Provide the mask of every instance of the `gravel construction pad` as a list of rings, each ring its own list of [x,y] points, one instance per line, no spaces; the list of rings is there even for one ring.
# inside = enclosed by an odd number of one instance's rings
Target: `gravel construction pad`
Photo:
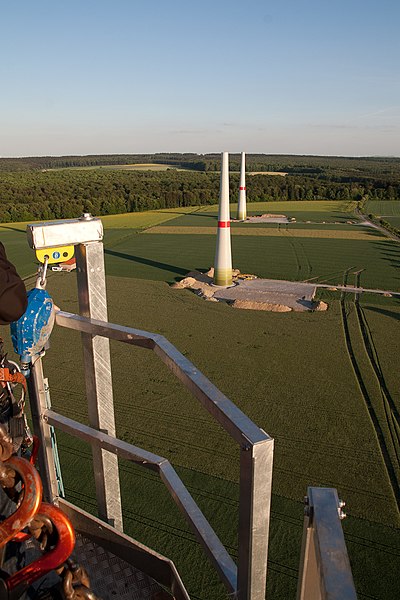
[[[228,288],[223,288],[219,290],[213,295],[215,299],[229,301],[240,300],[285,305],[297,310],[309,310],[313,305],[312,299],[317,288],[311,284],[275,280],[259,279],[254,280],[240,281],[238,284]]]
[[[290,223],[290,220],[286,217],[272,217],[252,216],[248,216],[244,222],[251,223]]]

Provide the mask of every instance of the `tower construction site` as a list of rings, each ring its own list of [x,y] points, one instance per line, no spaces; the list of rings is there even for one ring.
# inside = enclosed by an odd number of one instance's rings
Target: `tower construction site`
[[[265,597],[271,492],[273,477],[273,439],[256,425],[223,394],[183,355],[160,335],[108,323],[101,221],[86,213],[81,219],[28,226],[29,243],[43,261],[36,282],[35,303],[42,297],[44,311],[51,301],[44,293],[47,269],[53,256],[59,257],[59,250],[73,246],[76,257],[79,315],[51,310],[46,320],[21,323],[21,330],[14,330],[17,351],[21,356],[22,371],[27,377],[34,429],[38,439],[37,448],[44,497],[49,504],[61,507],[69,525],[69,544],[65,543],[66,561],[75,542],[73,526],[80,541],[74,548],[80,562],[88,568],[91,591],[103,597],[133,597],[126,590],[126,581],[146,582],[141,593],[163,594],[167,597],[188,598],[188,592],[173,563],[136,540],[123,535],[124,514],[119,486],[120,477],[117,457],[156,472],[185,517],[229,594],[241,600],[260,600]],[[115,431],[110,355],[107,338],[153,351],[240,447],[240,491],[237,533],[239,552],[236,565],[168,459],[117,439]],[[307,493],[298,592],[300,598],[322,597],[355,598],[355,593],[340,520],[344,515],[342,502],[334,489],[310,487]],[[43,374],[46,362],[45,348],[49,335],[52,314],[57,326],[82,332],[84,376],[88,406],[89,426],[64,416],[52,408],[48,382]],[[98,519],[65,501],[54,428],[90,443],[92,447]],[[222,154],[220,209],[218,223],[214,285],[228,288],[232,283],[232,266],[230,252],[230,226],[227,177],[228,154]],[[100,568],[90,569],[90,555],[108,552],[104,565],[117,564],[125,576],[106,582]],[[26,578],[22,573],[17,585],[27,585],[55,565],[47,558],[45,546],[45,567]],[[41,507],[40,496],[36,490],[37,505],[24,523],[28,525]],[[331,560],[330,549],[333,545],[341,557],[339,565]],[[23,347],[27,337],[27,327],[36,343]],[[11,598],[14,583],[6,578],[5,583]],[[89,581],[80,578],[76,585],[89,589]],[[62,529],[54,515],[50,520],[57,531]],[[66,562],[68,574],[74,564]],[[339,586],[339,596],[330,596]],[[125,581],[124,596],[120,590]],[[329,588],[331,578],[335,589]]]

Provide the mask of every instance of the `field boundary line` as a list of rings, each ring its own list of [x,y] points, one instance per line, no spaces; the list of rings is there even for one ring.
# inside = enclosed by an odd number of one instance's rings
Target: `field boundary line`
[[[363,340],[364,349],[382,394],[382,399],[385,411],[386,419],[394,450],[399,467],[400,459],[398,450],[400,443],[400,439],[398,431],[400,423],[400,417],[399,413],[387,386],[382,370],[379,363],[379,359],[367,321],[363,310],[359,303],[358,294],[355,294],[355,304],[358,323],[361,336]]]
[[[296,261],[297,269],[296,277],[300,279],[301,265],[299,257],[299,256],[295,247],[295,245],[290,235],[286,235],[284,234],[288,233],[288,227],[286,223],[283,229],[280,223],[279,223],[277,228],[280,234],[288,240]]]
[[[359,388],[370,418],[375,433],[391,486],[397,506],[398,510],[400,509],[400,488],[396,473],[387,447],[386,440],[372,401],[362,376],[361,370],[357,360],[351,339],[346,312],[346,305],[345,300],[346,292],[342,290],[340,302],[343,328],[346,346],[349,358],[352,365],[354,374],[358,383]],[[345,270],[343,284],[347,285],[348,274],[351,269]]]
[[[355,216],[359,218],[361,223],[368,223],[370,227],[379,230],[386,237],[391,240],[396,242],[400,242],[400,236],[394,233],[389,231],[382,225],[375,223],[369,219],[367,215],[365,215],[357,206],[354,211]]]
[[[306,262],[307,266],[308,274],[307,272],[307,277],[310,278],[313,269],[307,254],[303,245],[301,241],[300,242],[301,238],[302,237],[294,236],[292,232],[293,231],[288,228],[288,224],[286,224],[285,230],[289,236],[293,239],[293,244],[296,245],[296,240],[298,246],[301,250]]]

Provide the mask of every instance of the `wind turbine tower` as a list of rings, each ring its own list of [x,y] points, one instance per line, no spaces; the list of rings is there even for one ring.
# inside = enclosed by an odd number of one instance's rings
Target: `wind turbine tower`
[[[242,152],[241,155],[240,185],[239,190],[239,194],[237,216],[237,220],[243,221],[247,218],[246,203],[246,194],[245,171],[245,152]]]
[[[214,285],[226,287],[232,285],[232,264],[231,243],[230,220],[229,191],[229,157],[228,152],[222,152],[221,169],[220,192],[218,220],[217,237],[214,270]]]

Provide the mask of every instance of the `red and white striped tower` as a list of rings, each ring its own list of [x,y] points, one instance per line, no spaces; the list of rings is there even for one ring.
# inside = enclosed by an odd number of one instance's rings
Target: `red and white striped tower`
[[[228,286],[232,285],[232,266],[231,243],[230,220],[229,191],[229,157],[228,152],[222,152],[221,169],[220,192],[218,220],[216,250],[214,268],[214,285],[221,286]]]
[[[237,215],[237,220],[243,221],[247,218],[246,203],[246,194],[245,171],[245,152],[242,152],[241,155],[240,185],[239,190],[238,206]]]

